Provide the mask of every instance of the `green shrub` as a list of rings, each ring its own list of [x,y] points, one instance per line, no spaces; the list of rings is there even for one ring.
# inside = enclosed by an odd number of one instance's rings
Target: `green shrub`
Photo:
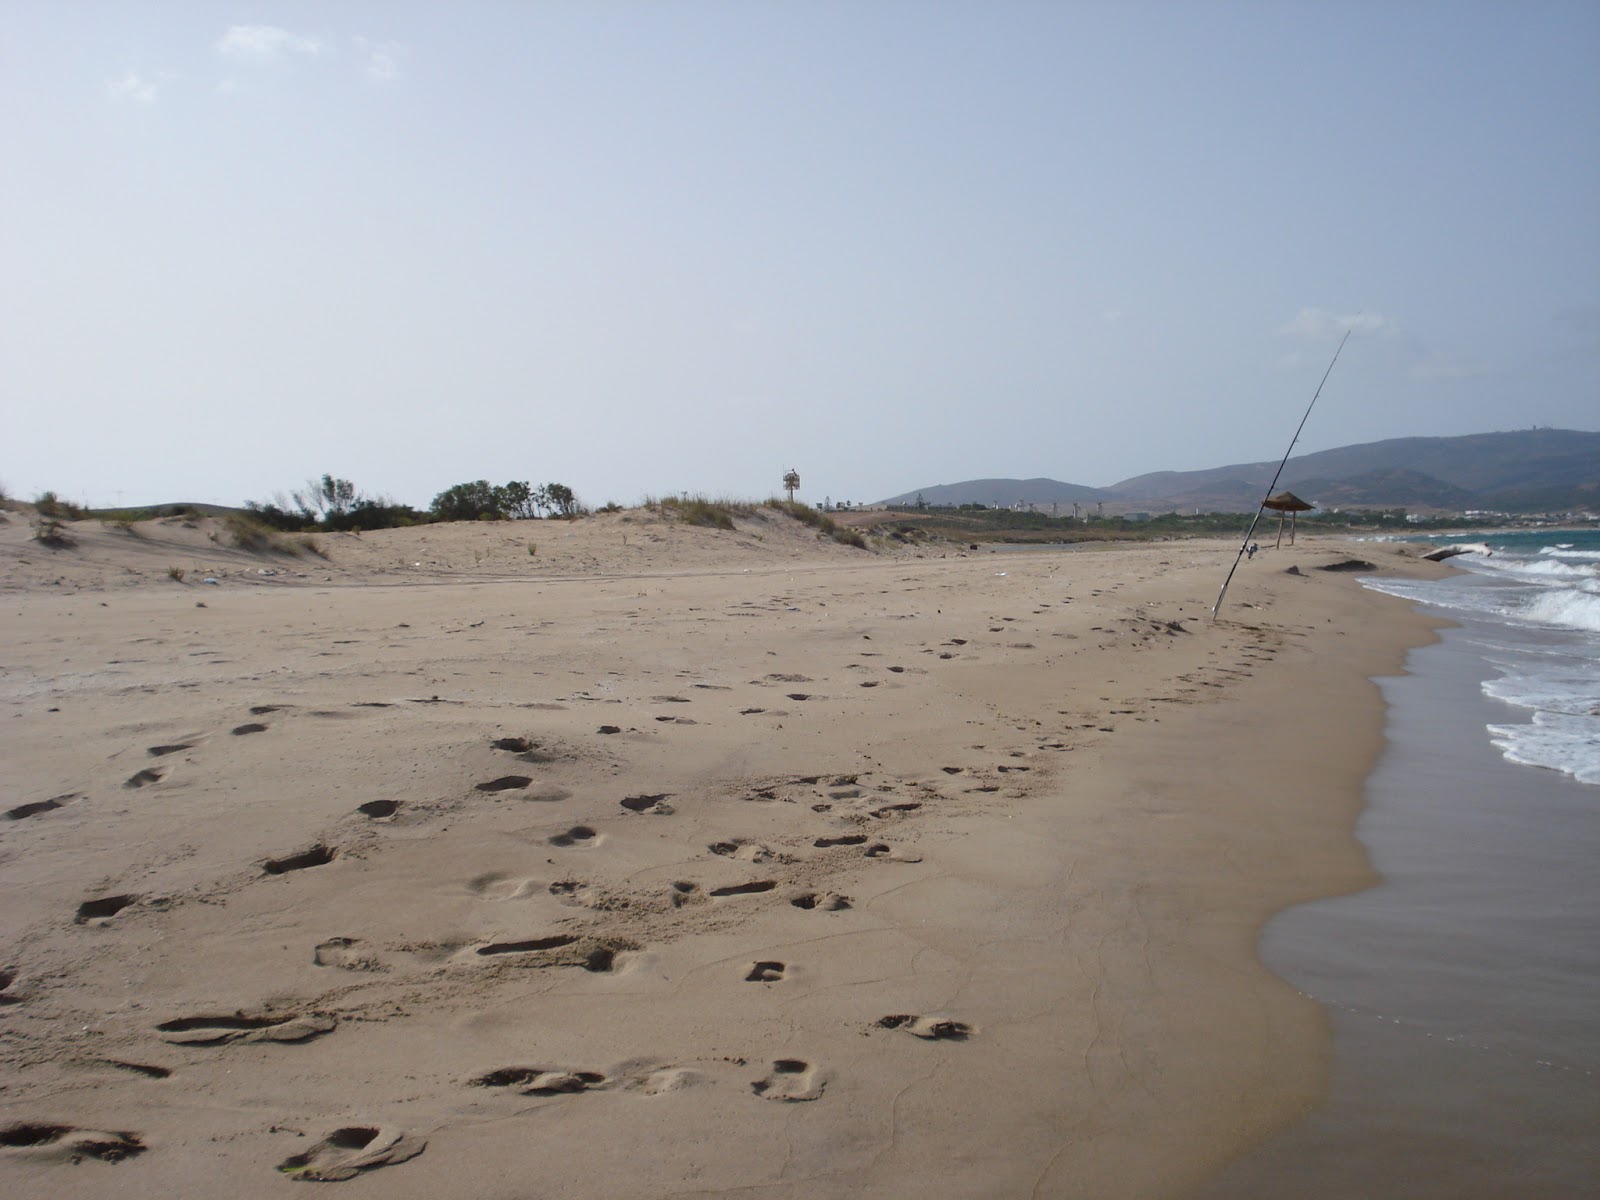
[[[240,513],[230,513],[223,520],[232,545],[252,553],[273,553],[296,556],[308,551],[327,557],[313,539],[293,539],[282,536],[252,516]]]
[[[766,501],[764,506],[786,514],[819,531],[819,535],[828,537],[841,544],[860,549],[867,549],[868,545],[862,535],[854,529],[839,526],[832,518],[800,502],[773,498]]]
[[[33,540],[55,549],[61,549],[76,545],[75,540],[70,536],[62,522],[54,517],[42,516],[35,521],[33,528]]]
[[[46,490],[37,497],[34,504],[36,513],[42,517],[74,520],[83,518],[87,511],[81,507],[60,499],[53,490]]]
[[[713,501],[702,495],[684,495],[679,497],[665,497],[658,502],[658,507],[662,514],[689,525],[701,526],[731,531],[735,530],[735,516],[749,517],[752,513],[751,505],[727,500]]]
[[[868,549],[867,543],[859,531],[852,528],[841,527],[835,526],[830,535],[836,542],[859,549]]]

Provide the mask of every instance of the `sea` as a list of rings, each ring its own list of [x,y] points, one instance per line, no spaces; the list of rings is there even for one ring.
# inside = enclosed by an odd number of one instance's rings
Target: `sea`
[[[1449,578],[1427,581],[1369,578],[1363,583],[1450,621],[1437,643],[1412,650],[1403,675],[1377,680],[1387,702],[1386,747],[1367,785],[1366,806],[1357,831],[1383,881],[1372,889],[1291,908],[1269,921],[1258,950],[1267,966],[1323,1007],[1333,1033],[1330,1095],[1312,1114],[1242,1158],[1196,1194],[1197,1199],[1556,1200],[1600,1196],[1600,530],[1500,531],[1417,539],[1419,550],[1464,545]]]

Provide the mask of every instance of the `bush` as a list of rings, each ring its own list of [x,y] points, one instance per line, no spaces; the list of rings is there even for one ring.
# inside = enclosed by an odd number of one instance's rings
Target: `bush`
[[[686,494],[680,497],[666,497],[654,503],[661,513],[686,524],[735,531],[735,516],[752,516],[751,505],[726,500],[714,501],[701,495],[691,496]]]
[[[298,532],[315,525],[315,520],[311,515],[303,511],[291,511],[276,503],[258,503],[254,501],[246,501],[244,506],[248,513],[250,519],[260,524],[282,532]]]
[[[434,517],[438,521],[473,521],[483,519],[498,520],[505,516],[502,510],[503,494],[486,480],[478,480],[468,483],[457,484],[436,496],[429,507]]]
[[[53,490],[48,490],[39,494],[34,503],[36,513],[42,517],[73,520],[82,519],[86,514],[86,510],[79,506],[61,500]]]
[[[224,525],[233,546],[254,553],[277,553],[296,556],[309,548],[303,541],[299,542],[279,536],[269,527],[250,516],[233,512],[224,518]]]
[[[363,499],[358,501],[347,511],[336,515],[330,513],[323,522],[323,527],[333,531],[369,531],[386,528],[404,527],[424,523],[428,520],[428,516],[406,505],[395,504],[383,499]]]
[[[63,549],[76,544],[61,521],[52,516],[41,516],[34,522],[32,539],[53,549]]]
[[[784,513],[819,531],[819,535],[828,537],[841,544],[860,549],[869,549],[862,535],[853,528],[841,527],[828,516],[800,502],[774,498],[765,502],[765,506]]]

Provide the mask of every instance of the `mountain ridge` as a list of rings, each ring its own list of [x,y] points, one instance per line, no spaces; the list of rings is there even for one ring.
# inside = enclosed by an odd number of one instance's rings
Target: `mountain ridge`
[[[1398,507],[1460,511],[1469,507],[1510,511],[1551,510],[1593,506],[1600,497],[1600,432],[1536,428],[1524,430],[1443,437],[1410,437],[1347,445],[1289,459],[1279,484],[1321,507]],[[991,478],[936,485],[902,493],[879,503],[949,505],[978,503],[990,507],[1091,505],[1110,514],[1146,510],[1250,511],[1257,506],[1277,467],[1276,461],[1231,464],[1202,470],[1149,472],[1100,488],[1043,478],[1024,480]]]

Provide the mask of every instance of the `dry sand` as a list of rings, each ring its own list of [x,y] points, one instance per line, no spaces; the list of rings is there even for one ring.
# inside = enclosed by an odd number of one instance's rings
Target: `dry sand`
[[[1367,885],[1371,871],[1351,832],[1384,719],[1372,674],[1392,671],[1428,630],[1405,606],[1320,567],[1358,553],[1389,570],[1437,572],[1393,547],[1308,541],[1240,566],[1222,622],[1204,619],[1234,547],[1191,541],[1070,552],[869,554],[828,543],[783,517],[721,534],[634,512],[574,523],[436,527],[321,539],[327,558],[271,559],[222,548],[210,523],[149,523],[134,534],[80,522],[72,549],[39,548],[18,519],[0,529],[6,723],[0,853],[0,1186],[9,1197],[289,1195],[293,1178],[345,1178],[343,1194],[394,1197],[1176,1197],[1315,1105],[1325,1090],[1329,1040],[1322,1011],[1256,962],[1260,926],[1286,904]]]

